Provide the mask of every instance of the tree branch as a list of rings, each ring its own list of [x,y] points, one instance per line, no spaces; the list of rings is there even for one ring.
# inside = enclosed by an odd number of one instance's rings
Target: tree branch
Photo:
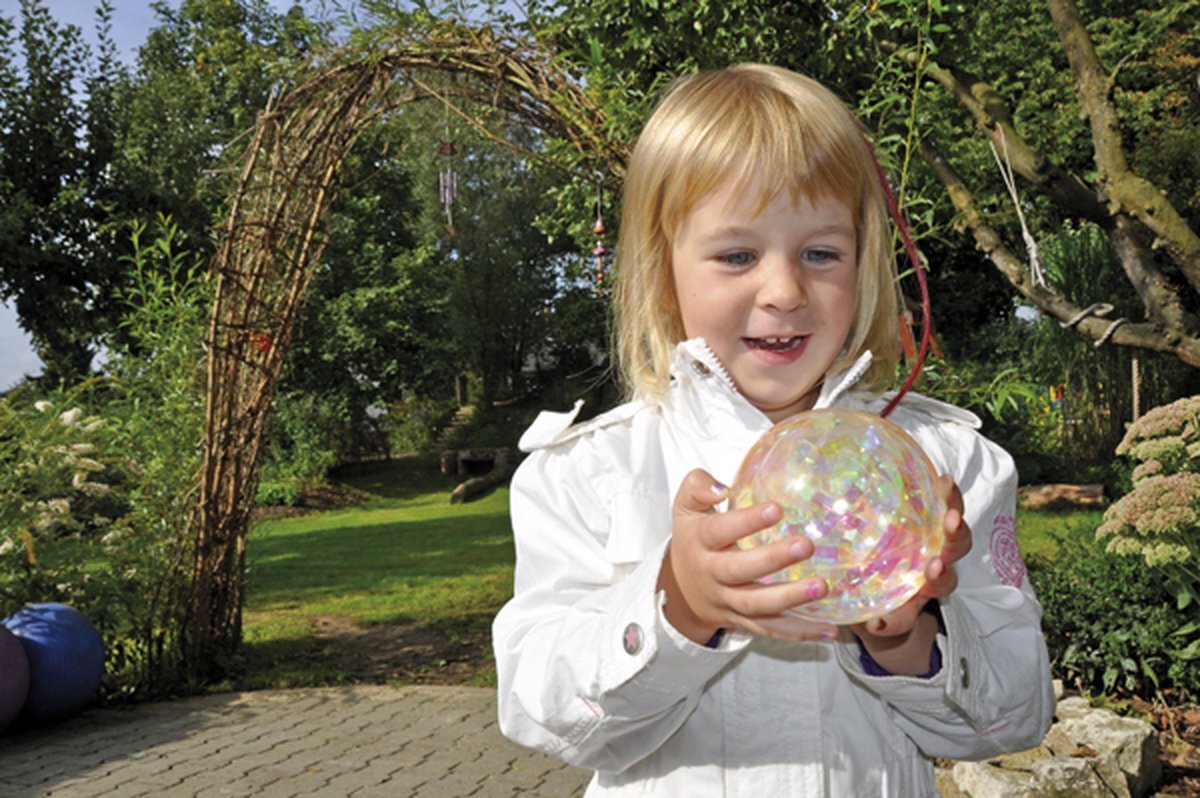
[[[1130,170],[1122,144],[1120,120],[1110,98],[1112,83],[1103,69],[1073,0],[1048,0],[1047,4],[1076,80],[1077,92],[1091,126],[1095,158],[1102,188],[1109,199],[1111,212],[1125,211],[1156,235],[1155,246],[1163,248],[1175,262],[1193,289],[1200,292],[1200,238],[1162,193],[1150,182]]]
[[[1068,174],[1054,166],[1022,137],[1013,125],[1013,116],[1004,99],[989,83],[962,69],[926,62],[926,73],[951,93],[973,117],[979,130],[992,136],[994,145],[1002,134],[1004,149],[1015,172],[1043,191],[1060,207],[1100,226],[1108,236],[1125,273],[1142,302],[1148,319],[1161,322],[1168,328],[1195,330],[1200,327],[1184,310],[1176,289],[1162,273],[1151,254],[1136,235],[1130,217],[1122,211],[1114,210],[1105,200],[1105,195],[1076,176]],[[1025,279],[1024,267],[1017,261],[1016,271],[996,264],[1009,280],[1022,291],[1015,278]],[[915,66],[915,57],[890,44],[889,49],[911,66]],[[970,192],[961,180],[963,191]],[[949,185],[941,174],[943,185]]]
[[[1106,227],[1110,225],[1109,214],[1101,194],[1078,177],[1067,173],[1055,166],[1021,136],[1014,125],[1012,113],[1004,99],[989,83],[966,70],[926,61],[925,73],[951,93],[962,107],[970,113],[980,131],[994,137],[997,130],[1002,132],[1014,172],[1047,193],[1055,202],[1088,220]],[[914,69],[917,65],[915,53],[901,50],[895,43],[883,42],[882,46]]]
[[[1117,345],[1136,347],[1171,353],[1193,366],[1200,366],[1200,338],[1186,325],[1177,323],[1127,322],[1113,329],[1113,320],[1086,315],[1083,308],[1056,292],[1032,282],[1022,261],[1008,248],[1000,234],[988,223],[979,210],[970,189],[947,159],[924,143],[918,153],[938,176],[960,216],[959,227],[972,235],[977,245],[1020,293],[1049,315],[1065,323],[1081,318],[1072,325],[1082,334],[1097,341],[1107,340]]]

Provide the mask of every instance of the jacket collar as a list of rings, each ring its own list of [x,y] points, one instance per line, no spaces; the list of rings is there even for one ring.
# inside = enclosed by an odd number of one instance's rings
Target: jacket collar
[[[729,373],[703,338],[692,338],[677,345],[673,360],[673,377],[677,380],[682,378],[703,379],[713,377],[729,391],[741,397]],[[872,355],[868,350],[849,368],[827,376],[822,386],[814,408],[821,408],[839,404],[866,372],[872,360]],[[742,401],[747,403],[743,396]]]

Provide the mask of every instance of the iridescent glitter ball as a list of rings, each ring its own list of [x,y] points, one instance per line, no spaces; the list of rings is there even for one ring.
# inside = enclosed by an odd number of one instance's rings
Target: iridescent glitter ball
[[[908,433],[890,421],[867,412],[839,408],[804,412],[778,423],[759,440],[744,459],[731,492],[731,507],[742,507],[773,500],[782,506],[783,516],[779,523],[738,542],[744,549],[803,534],[816,545],[812,557],[762,580],[768,584],[820,576],[828,582],[830,592],[825,598],[795,607],[788,614],[838,625],[856,623],[890,612],[911,598],[924,585],[927,562],[941,551],[944,541],[943,517],[946,507],[935,491],[936,472],[922,449]]]

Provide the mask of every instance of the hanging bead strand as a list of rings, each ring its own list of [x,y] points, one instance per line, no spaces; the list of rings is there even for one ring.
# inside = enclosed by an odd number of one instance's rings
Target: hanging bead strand
[[[448,228],[452,235],[454,231],[453,214],[453,203],[457,195],[457,176],[453,168],[453,157],[455,153],[455,146],[453,141],[449,139],[449,132],[447,129],[447,138],[440,143],[439,151],[444,160],[444,165],[439,174],[439,195],[444,208]]]
[[[592,252],[596,257],[596,271],[595,282],[598,287],[603,286],[604,274],[604,257],[608,252],[602,238],[606,231],[606,227],[602,217],[602,189],[598,183],[597,190],[596,219],[591,232],[598,238]]]

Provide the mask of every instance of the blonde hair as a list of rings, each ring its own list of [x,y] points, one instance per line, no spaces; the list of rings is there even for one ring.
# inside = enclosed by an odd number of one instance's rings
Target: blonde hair
[[[869,389],[882,389],[892,379],[898,358],[899,293],[896,284],[886,201],[867,142],[850,110],[829,90],[812,79],[781,68],[758,64],[745,64],[686,77],[674,85],[650,117],[633,150],[624,184],[614,303],[615,348],[627,391],[634,396],[655,396],[668,387],[671,350],[685,335],[672,280],[671,251],[675,236],[688,212],[703,198],[730,180],[739,192],[761,178],[760,211],[783,189],[814,202],[827,197],[837,198],[855,212],[858,256],[856,313],[844,350],[832,369],[845,368],[868,348],[875,360],[860,384]]]

